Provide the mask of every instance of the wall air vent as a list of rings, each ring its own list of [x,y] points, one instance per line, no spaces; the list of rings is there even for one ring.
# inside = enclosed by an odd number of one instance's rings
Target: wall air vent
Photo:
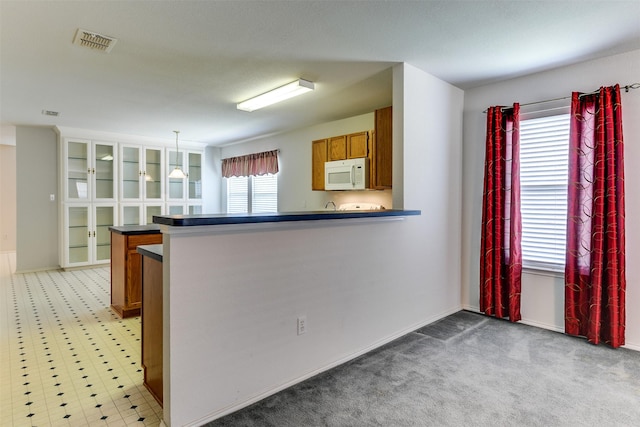
[[[78,29],[74,38],[73,43],[77,45],[104,52],[109,53],[117,41],[117,39],[111,37],[98,34],[97,33],[81,29]]]

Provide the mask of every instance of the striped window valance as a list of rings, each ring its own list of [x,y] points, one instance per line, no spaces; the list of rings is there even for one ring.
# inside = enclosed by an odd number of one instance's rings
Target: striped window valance
[[[278,150],[273,150],[264,152],[229,158],[222,159],[222,176],[226,178],[246,176],[257,176],[269,174],[274,174],[278,173]]]

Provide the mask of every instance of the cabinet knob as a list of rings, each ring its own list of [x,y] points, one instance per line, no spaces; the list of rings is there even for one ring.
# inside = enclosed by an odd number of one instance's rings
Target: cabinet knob
[[[91,168],[88,168],[87,171],[88,174],[91,174]]]
[[[96,237],[96,233],[97,232],[93,231],[93,237]]]
[[[142,176],[143,172],[141,171],[139,171],[139,176]]]
[[[95,170],[96,169],[92,168],[92,173],[95,174]]]
[[[90,239],[91,235],[91,231],[88,231],[88,236]]]

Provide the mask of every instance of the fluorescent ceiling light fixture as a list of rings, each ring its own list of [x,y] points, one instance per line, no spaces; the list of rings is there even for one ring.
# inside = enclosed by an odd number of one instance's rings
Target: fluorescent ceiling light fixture
[[[237,109],[250,112],[302,94],[314,90],[314,83],[303,79],[300,79],[280,87],[237,104]]]

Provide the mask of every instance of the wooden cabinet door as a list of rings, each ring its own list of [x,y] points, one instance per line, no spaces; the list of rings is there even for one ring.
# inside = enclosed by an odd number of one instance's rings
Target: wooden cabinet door
[[[369,143],[368,132],[364,131],[347,135],[347,154],[349,159],[358,158],[363,158],[367,157],[369,152],[369,148],[368,143]]]
[[[141,257],[142,306],[141,319],[141,354],[144,380],[144,384],[161,406],[163,405],[163,270],[162,263],[150,257]]]
[[[327,139],[312,141],[312,190],[318,190],[322,191],[326,188],[324,187],[325,173],[324,164],[327,160]]]
[[[345,160],[347,157],[347,150],[346,135],[342,135],[344,136],[330,137],[328,144],[328,161]]]
[[[383,189],[392,187],[392,106],[375,111],[375,138],[371,169],[371,174],[373,182],[373,188]]]

